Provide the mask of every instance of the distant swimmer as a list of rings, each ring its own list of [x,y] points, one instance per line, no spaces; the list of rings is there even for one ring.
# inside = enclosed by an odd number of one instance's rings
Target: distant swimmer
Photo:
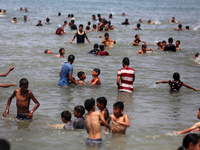
[[[106,51],[104,51],[105,49],[104,45],[100,45],[100,51],[98,51],[96,55],[99,56],[109,56],[109,53]]]
[[[28,12],[28,8],[25,8],[25,12]]]
[[[114,29],[114,27],[115,26],[111,25],[111,21],[108,21],[108,25],[106,26],[105,31],[109,31]]]
[[[59,53],[58,55],[54,55],[53,57],[64,57],[65,51],[65,49],[64,48],[60,48]]]
[[[200,57],[199,53],[196,53],[195,55],[194,62],[198,64],[200,64]]]
[[[89,30],[93,27],[91,27],[91,22],[89,21],[87,26],[86,27],[86,31],[88,27],[88,31]]]
[[[129,20],[128,22],[128,18],[125,19],[125,22],[122,23],[122,25],[130,25]]]
[[[92,15],[92,21],[97,21],[96,16],[97,15]]]
[[[101,82],[99,77],[100,73],[100,69],[96,68],[94,68],[92,73],[93,79],[91,81],[91,85],[101,85]]]
[[[96,24],[93,24],[93,28],[92,31],[97,31],[97,27]]]
[[[24,8],[20,7],[20,11],[24,10],[22,9]]]
[[[97,54],[100,50],[98,48],[99,46],[96,42],[93,47],[94,49],[89,52],[91,54]]]
[[[0,77],[6,77],[14,68],[15,67],[10,67],[8,71],[7,72],[2,74],[0,72]],[[1,84],[0,82],[0,87],[7,88],[11,86],[17,86],[17,84]]]
[[[176,22],[175,17],[171,17],[173,18],[169,21],[167,22],[170,23],[180,23],[178,22],[182,23],[182,21],[177,21]]]
[[[139,19],[139,22],[142,23],[143,22],[142,19]]]
[[[109,14],[109,19],[112,19],[112,14]]]
[[[125,16],[125,12],[124,14],[123,12],[121,16]]]
[[[163,49],[163,43],[161,42],[156,42],[158,47],[158,49],[164,50]]]
[[[178,27],[178,29],[174,28],[173,29],[177,31],[179,31],[184,30],[182,28],[182,24],[179,24]]]
[[[17,18],[15,16],[11,22],[12,23],[17,23]]]
[[[100,25],[98,27],[97,31],[103,31],[107,23],[108,23],[107,20],[104,19],[102,23],[100,23]]]
[[[58,25],[57,29],[55,33],[55,34],[60,35],[62,35],[64,32],[64,27],[62,25]]]
[[[138,23],[136,28],[132,28],[135,30],[141,30],[140,25],[141,27],[140,23]]]
[[[165,46],[163,51],[169,51],[176,52],[176,48],[174,44],[173,43],[173,38],[170,37],[168,40],[168,44]]]
[[[180,40],[177,40],[175,45],[176,49],[176,51],[180,50],[182,48],[179,47],[180,43]]]
[[[73,20],[71,20],[71,22],[70,26],[71,30],[77,30],[77,27],[74,23],[76,22]]]
[[[58,16],[61,16],[61,13],[59,11]]]
[[[37,25],[35,26],[43,26],[41,20],[39,20]]]
[[[145,45],[147,44],[143,44],[142,47],[142,49],[135,54],[146,54],[147,51],[154,51],[154,49],[146,49],[147,46]]]
[[[27,16],[25,14],[24,18],[24,22],[28,21],[27,20]]]
[[[71,45],[72,43],[76,37],[77,39],[77,43],[84,43],[85,41],[85,37],[87,41],[91,44],[91,43],[85,31],[83,31],[83,26],[81,23],[79,26],[79,31],[76,32],[74,36],[70,42]]]
[[[190,30],[190,27],[188,26],[185,27],[186,30]]]
[[[64,22],[63,26],[68,27],[69,27],[68,22],[69,21],[64,21]]]
[[[155,22],[153,22],[150,20],[148,20],[147,23],[150,24],[155,24]]]
[[[195,124],[191,127],[182,131],[174,131],[174,133],[180,134],[184,134],[190,132],[191,131],[196,132],[200,130],[200,122],[199,122]],[[200,119],[200,109],[199,107],[197,114],[197,118]]]
[[[79,79],[78,78],[77,83],[83,85],[87,84],[87,81],[85,80],[86,78],[86,76],[84,72],[83,71],[79,71],[77,74],[77,75]]]
[[[43,52],[46,54],[54,54],[49,50],[47,49]]]
[[[168,83],[170,86],[170,92],[178,92],[182,86],[184,86],[188,88],[192,89],[196,91],[198,91],[198,90],[188,85],[187,85],[180,80],[180,74],[177,72],[176,71],[173,75],[173,79],[175,80],[161,81],[159,81],[154,84],[164,83]]]
[[[113,45],[113,43],[116,44],[116,41],[109,38],[109,34],[107,33],[104,34],[105,39],[102,40],[102,44],[103,43],[105,47],[108,47]]]
[[[147,45],[149,44],[144,41],[140,40],[140,37],[137,33],[135,36],[135,41],[134,39],[133,44],[134,46],[141,45],[141,43],[139,42],[145,43]]]
[[[48,25],[52,24],[50,23],[50,19],[48,18],[46,18],[46,23],[44,24]]]
[[[7,13],[6,12],[5,8],[3,11],[3,14]]]
[[[63,129],[65,129],[72,130],[73,128],[73,121],[71,120],[71,116],[72,117],[70,112],[68,111],[63,111],[61,114],[61,118],[63,123],[65,123],[65,126],[64,124]]]

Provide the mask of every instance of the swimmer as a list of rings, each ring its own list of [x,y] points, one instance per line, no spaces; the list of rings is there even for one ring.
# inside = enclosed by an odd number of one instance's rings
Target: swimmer
[[[175,45],[176,49],[176,51],[180,50],[182,48],[179,47],[180,43],[180,40],[177,40]]]
[[[7,13],[6,12],[6,10],[3,10],[3,14]]]
[[[154,51],[154,49],[146,49],[147,46],[145,45],[147,44],[143,44],[142,47],[142,49],[135,54],[146,54],[147,51]]]
[[[49,50],[47,49],[43,52],[46,54],[54,54]]]
[[[94,49],[89,52],[91,54],[97,54],[100,50],[98,48],[99,46],[96,42],[93,47]]]
[[[122,25],[130,25],[130,23],[129,23],[127,18],[126,17],[125,22],[122,23]]]
[[[141,30],[140,25],[141,27],[140,23],[138,23],[136,28],[132,28],[135,30]]]
[[[121,16],[125,16],[125,12],[124,14],[123,12]]]
[[[151,20],[148,20],[147,23],[150,24],[155,24],[155,22],[151,22]]]
[[[98,27],[97,31],[103,31],[103,29],[104,29],[106,24],[108,23],[107,20],[103,20],[102,24],[101,22],[100,25]]]
[[[184,86],[190,89],[192,89],[196,91],[198,91],[198,90],[188,85],[187,85],[180,80],[180,74],[177,72],[176,71],[173,75],[173,79],[175,80],[161,81],[159,81],[154,84],[164,83],[168,83],[170,86],[170,92],[178,92],[182,86]]]
[[[143,22],[142,19],[139,19],[139,22],[142,23]]]
[[[158,42],[157,44],[158,48],[159,49],[163,50],[163,43],[162,42]]]
[[[13,93],[8,100],[6,109],[4,113],[3,112],[3,117],[5,117],[9,115],[9,108],[12,100],[16,95],[16,98],[17,114],[16,118],[22,120],[27,120],[32,119],[34,111],[40,106],[40,104],[35,97],[31,91],[29,90],[28,89],[29,82],[28,81],[26,78],[22,78],[20,81],[20,86],[19,84],[20,89],[16,89]],[[35,104],[34,108],[30,111],[29,109],[31,98]]]
[[[147,45],[149,44],[144,41],[140,40],[140,37],[137,33],[135,36],[135,40],[133,42],[133,46],[141,45],[140,41],[141,42],[144,43]]]
[[[49,18],[46,18],[46,23],[44,24],[49,25],[50,23],[51,25],[50,20]]]
[[[62,25],[68,27],[68,22],[66,21],[64,21],[64,25]]]
[[[64,57],[65,51],[65,49],[64,48],[60,48],[59,53],[58,55],[54,55],[53,57]]]
[[[3,14],[2,10],[0,8],[0,14]]]
[[[184,27],[187,29],[185,30],[190,30],[190,27],[188,26]]]
[[[74,14],[71,14],[70,17],[70,19],[75,20]]]
[[[112,19],[112,14],[109,14],[109,18]]]
[[[24,8],[20,7],[20,11],[24,10],[22,9]]]
[[[100,45],[100,51],[98,51],[96,55],[103,56],[109,56],[109,53],[106,51],[104,51],[105,49],[104,45]]]
[[[191,127],[182,131],[172,131],[175,133],[179,134],[183,134],[187,133],[191,131],[195,131],[196,132],[200,130],[200,122],[199,122],[195,124]],[[200,119],[200,109],[199,107],[197,114],[197,119]]]
[[[39,20],[37,25],[35,26],[43,26],[41,20]]]
[[[25,14],[24,18],[24,22],[28,21],[27,20],[27,16]]]
[[[65,126],[64,124],[63,129],[67,129],[71,130],[74,129],[73,126],[73,121],[71,119],[71,113],[68,111],[63,111],[61,114],[61,118],[63,123],[65,123]]]
[[[90,27],[88,25],[86,28],[86,32],[90,32]]]
[[[178,27],[178,29],[174,28],[173,29],[177,31],[179,31],[184,30],[182,28],[182,24],[179,24]]]
[[[177,21],[176,22],[175,17],[171,17],[173,18],[169,21],[167,22],[170,23],[180,23],[178,22],[182,23],[182,21]]]
[[[86,28],[88,27],[90,27],[88,28],[90,30],[90,28],[93,28],[91,27],[91,22],[89,20],[88,25],[86,26]],[[87,29],[86,30],[87,30]]]
[[[63,26],[59,24],[55,33],[55,34],[60,35],[62,35],[64,32],[64,27]]]
[[[109,34],[107,33],[104,34],[105,39],[102,40],[102,42],[106,48],[107,47],[112,46],[113,43],[116,44],[116,41],[109,38]]]
[[[83,116],[85,113],[85,108],[81,105],[79,105],[75,107],[74,110],[74,115],[77,119],[74,120],[73,127],[75,129],[85,129],[86,127],[85,122],[85,118]]]
[[[92,21],[97,21],[96,16],[97,15],[92,15]]]
[[[17,23],[17,18],[15,16],[11,22],[12,23]]]
[[[61,13],[59,11],[58,16],[61,16]]]
[[[25,8],[25,12],[28,12],[28,10],[29,9]]]
[[[77,75],[79,79],[78,81],[77,79],[77,83],[80,84],[84,85],[88,83],[87,82],[85,79],[86,79],[86,76],[84,72],[83,71],[79,71],[77,74]]]
[[[125,134],[126,132],[127,127],[131,126],[130,125],[129,119],[127,114],[123,114],[124,106],[123,102],[116,102],[115,104],[114,102],[113,109],[113,113],[115,114],[110,115],[110,117],[108,119],[108,124],[111,120],[112,122],[112,127],[111,125],[112,134]],[[105,131],[107,131],[107,128],[105,128]]]
[[[0,72],[0,77],[6,77],[14,68],[15,67],[10,67],[8,71],[7,72],[2,74]],[[17,86],[17,84],[1,84],[0,82],[0,87],[7,88],[11,86]]]
[[[199,53],[196,53],[195,55],[195,59],[198,59],[199,57]]]
[[[96,24],[93,24],[93,28],[92,31],[97,31],[97,27]]]
[[[114,29],[114,26],[110,24],[112,23],[109,21],[108,20],[108,25],[106,26],[105,31],[109,31]]]
[[[99,77],[98,77],[100,74],[100,69],[96,68],[95,68],[92,73],[93,78],[94,77],[91,81],[91,85],[101,85],[101,82]]]
[[[168,44],[163,47],[165,49],[162,51],[169,51],[176,52],[176,48],[174,44],[173,43],[173,38],[170,37],[168,40]]]
[[[72,20],[71,21],[71,26],[70,24],[71,30],[77,30],[77,26],[73,23],[76,21]]]

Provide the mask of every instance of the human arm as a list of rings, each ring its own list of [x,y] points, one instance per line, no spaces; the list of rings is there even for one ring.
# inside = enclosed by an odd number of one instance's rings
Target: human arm
[[[30,111],[28,116],[26,117],[30,119],[33,117],[33,113],[40,105],[40,104],[35,97],[31,91],[29,91],[30,93],[30,97],[35,103],[35,104],[34,108]]]
[[[9,108],[12,100],[16,95],[16,91],[18,90],[15,90],[8,100],[6,109],[4,113],[3,112],[3,117],[10,115],[9,114]]]
[[[103,45],[106,41],[104,38],[102,41]]]
[[[169,81],[159,81],[155,82],[155,84],[164,83],[169,83]]]
[[[127,114],[124,114],[123,117],[124,117],[123,121],[119,120],[119,122],[114,115],[113,120],[114,121],[117,123],[126,127],[129,127],[130,126],[129,119]]]
[[[77,31],[74,36],[70,42],[71,45],[77,35]]]
[[[7,88],[11,86],[17,86],[17,84],[1,84],[0,82],[0,87]]]
[[[86,39],[91,45],[91,43],[86,33],[85,34]]]
[[[14,67],[10,67],[8,71],[6,73],[2,74],[0,74],[0,77],[6,77],[10,72],[11,71],[15,68]]]
[[[76,85],[77,85],[77,83],[75,79],[73,78],[71,73],[69,73],[69,80],[72,82]]]
[[[154,51],[154,49],[145,49],[148,51]]]
[[[96,79],[91,85],[95,85],[98,84],[99,80],[100,79]]]
[[[120,88],[120,84],[121,76],[117,76],[117,82],[116,83],[118,87],[118,90]]]
[[[174,133],[181,134],[187,133],[197,128],[200,128],[200,122],[197,123],[191,127],[182,131],[178,132],[179,131],[173,131]]]
[[[111,118],[110,116],[107,120],[107,123],[110,124]],[[104,132],[107,132],[107,127],[105,126]]]
[[[146,42],[141,40],[141,42],[145,43],[146,45],[150,45]]]
[[[139,50],[139,51],[134,54],[141,54],[142,52],[142,50]]]
[[[187,87],[188,88],[192,89],[196,91],[198,91],[198,90],[184,83],[183,82],[183,86]]]
[[[106,127],[110,130],[110,124],[109,126],[108,122],[106,122],[102,114],[99,112],[99,117],[102,122],[105,126]]]

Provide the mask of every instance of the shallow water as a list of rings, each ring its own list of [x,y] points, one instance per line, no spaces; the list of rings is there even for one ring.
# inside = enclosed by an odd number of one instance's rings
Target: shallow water
[[[0,72],[4,74],[12,65],[16,68],[5,78],[1,78],[1,83],[18,83],[22,77],[26,77],[30,84],[29,88],[41,104],[41,105],[35,113],[32,122],[15,121],[16,111],[15,98],[10,107],[10,117],[0,119],[0,136],[9,140],[11,144],[12,149],[18,150],[25,149],[91,149],[145,149],[156,150],[161,149],[168,150],[175,149],[181,145],[183,136],[174,135],[173,130],[182,130],[189,127],[198,121],[196,118],[196,114],[199,107],[199,99],[200,93],[183,87],[179,93],[170,94],[168,85],[161,84],[155,85],[155,81],[167,80],[172,79],[173,72],[179,72],[183,82],[200,90],[200,82],[199,77],[200,69],[200,65],[193,62],[194,54],[199,52],[199,44],[200,32],[198,19],[200,11],[199,8],[200,2],[196,0],[191,1],[165,0],[161,2],[156,0],[147,1],[149,0],[139,1],[133,0],[119,1],[103,0],[100,2],[96,0],[59,0],[55,1],[51,0],[34,0],[29,1],[11,0],[4,1],[0,0],[1,4],[1,9],[7,9],[6,15],[0,17],[0,27],[1,31],[0,42],[0,55],[1,65]],[[88,147],[85,143],[87,136],[86,131],[66,131],[49,127],[48,124],[61,124],[60,113],[64,110],[68,110],[72,112],[76,105],[83,104],[86,99],[92,97],[96,99],[101,96],[105,96],[108,101],[107,107],[112,114],[112,107],[115,101],[124,101],[125,107],[124,113],[129,114],[130,126],[124,136],[113,136],[110,134],[103,134],[103,145],[100,147]],[[75,24],[79,25],[81,22],[85,27],[87,22],[91,20],[91,15],[99,13],[108,20],[108,13],[113,13],[112,23],[115,27],[115,31],[109,32],[111,38],[118,42],[112,49],[106,49],[112,56],[104,57],[97,57],[86,53],[92,49],[94,43],[100,44],[102,39],[97,37],[104,34],[106,32],[89,32],[88,36],[92,44],[76,44],[76,38],[72,44],[68,44],[75,33],[67,28],[65,36],[58,36],[54,35],[57,25],[62,24],[64,20],[71,21],[66,17],[73,12],[76,18]],[[92,69],[98,67],[101,71],[100,77],[102,84],[100,87],[82,86],[73,86],[69,88],[61,88],[57,86],[60,70],[66,59],[69,54],[74,54],[76,58],[73,65],[74,69],[74,76],[76,77],[77,72],[82,70],[86,73],[88,82],[92,79]],[[136,73],[136,79],[134,83],[134,90],[133,94],[118,93],[116,85],[117,72],[122,67],[121,62],[124,56],[129,57],[131,62],[130,67],[134,68]],[[174,41],[181,40],[181,50],[175,53],[161,52],[154,43],[154,41],[166,40],[170,37],[174,37]],[[135,55],[136,52],[140,50],[140,47],[132,46],[135,34],[139,34],[141,39],[149,43],[148,48],[156,49],[153,53],[149,53],[145,55]],[[11,87],[6,89],[0,88],[0,114],[3,114],[6,106],[7,100],[16,87]],[[178,24],[170,24],[166,23],[174,16],[179,20],[183,21],[183,29],[187,24],[192,29],[189,31],[174,32],[172,28],[177,28]],[[57,54],[60,47],[64,47],[66,51],[65,58],[56,58],[51,55],[45,55],[43,50],[48,49]],[[41,19],[44,25],[46,17],[50,17],[52,24],[41,27],[36,27],[37,21]],[[141,17],[146,22],[141,24],[142,31],[131,30],[136,25]],[[130,26],[120,26],[125,19],[129,18]],[[146,25],[148,18],[159,23],[152,25]],[[10,23],[13,17],[17,17],[20,23],[14,24]],[[28,7],[29,12],[19,11],[20,7]],[[27,23],[23,22],[23,15],[28,15]],[[126,17],[120,16],[122,12],[127,13]],[[62,13],[61,17],[57,16],[58,12]],[[30,108],[34,106],[32,102]]]

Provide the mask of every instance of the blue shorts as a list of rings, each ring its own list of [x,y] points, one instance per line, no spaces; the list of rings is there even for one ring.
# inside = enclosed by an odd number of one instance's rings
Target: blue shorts
[[[17,119],[22,120],[30,120],[26,117],[28,117],[28,115],[22,115],[18,113],[16,117]]]
[[[87,142],[87,144],[96,145],[102,144],[102,139],[93,139],[87,138],[86,144]]]

